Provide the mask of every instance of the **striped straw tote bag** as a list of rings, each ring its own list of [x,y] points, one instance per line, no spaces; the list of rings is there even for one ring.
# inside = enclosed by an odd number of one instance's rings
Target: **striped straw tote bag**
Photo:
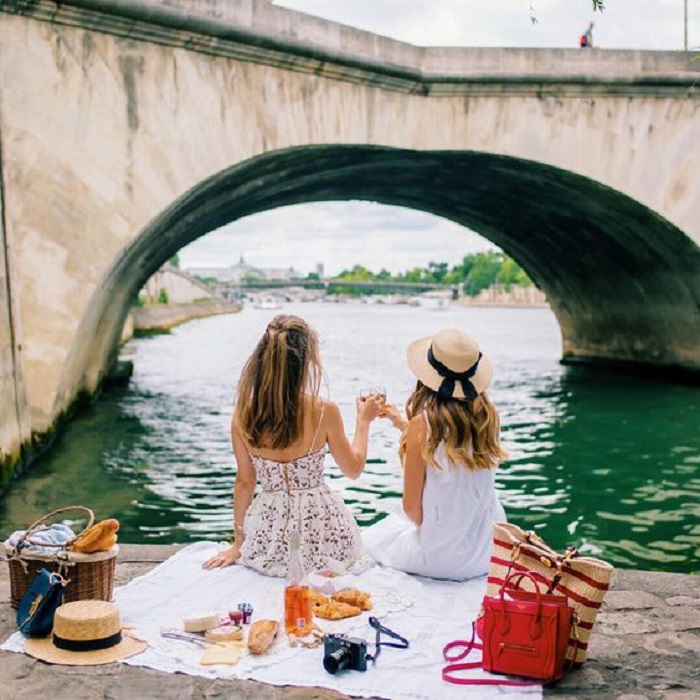
[[[605,595],[610,586],[614,568],[608,563],[598,559],[581,555],[575,547],[570,547],[563,553],[556,552],[541,538],[531,531],[526,532],[511,523],[497,522],[493,528],[493,546],[489,569],[486,596],[496,597],[502,585],[511,573],[528,572],[540,583],[547,587],[547,592],[565,595],[576,613],[578,636],[577,645],[569,645],[569,656],[576,647],[574,662],[578,666],[586,660],[589,637]],[[519,585],[524,590],[532,590],[532,582],[524,577]]]

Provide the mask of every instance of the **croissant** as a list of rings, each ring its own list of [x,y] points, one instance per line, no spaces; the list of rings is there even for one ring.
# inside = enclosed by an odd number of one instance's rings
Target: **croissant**
[[[330,602],[330,598],[322,593],[315,589],[311,589],[308,598],[312,607],[312,609],[320,605],[326,604]]]
[[[332,620],[336,620],[356,616],[361,614],[361,609],[357,607],[341,602],[335,601],[331,601],[328,603],[317,606],[313,609],[314,614],[320,618]]]
[[[372,609],[372,604],[370,598],[370,594],[357,589],[351,589],[349,590],[341,591],[333,595],[332,600],[348,604],[358,608],[363,611],[367,611]]]
[[[279,622],[272,620],[261,620],[253,623],[248,634],[247,646],[250,653],[258,655],[266,652],[271,645],[279,630]]]
[[[107,519],[97,523],[79,535],[70,548],[73,551],[85,553],[92,553],[100,551],[108,551],[117,542],[117,535],[116,533],[119,528],[119,522],[115,519]]]

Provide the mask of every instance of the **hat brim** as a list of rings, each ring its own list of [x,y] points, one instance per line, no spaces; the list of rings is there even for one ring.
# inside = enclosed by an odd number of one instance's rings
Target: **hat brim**
[[[133,637],[124,635],[121,642],[115,646],[104,649],[92,651],[71,651],[58,648],[53,644],[52,636],[45,638],[31,638],[26,640],[24,648],[25,653],[43,661],[54,664],[78,666],[99,665],[111,663],[139,654],[148,647],[147,643]]]
[[[433,391],[437,392],[442,384],[443,378],[430,364],[428,360],[428,351],[432,342],[432,337],[425,337],[412,342],[407,349],[407,358],[409,367],[418,380]],[[493,378],[493,368],[491,360],[483,353],[476,372],[470,380],[479,394],[485,391],[490,385]],[[456,382],[452,398],[462,400],[466,398],[460,383]]]

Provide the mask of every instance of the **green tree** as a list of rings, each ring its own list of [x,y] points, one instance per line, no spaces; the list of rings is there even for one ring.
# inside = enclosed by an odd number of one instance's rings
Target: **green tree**
[[[307,274],[306,279],[309,280],[318,281],[320,280],[320,276],[315,272],[311,272]]]
[[[167,305],[169,302],[169,296],[166,288],[161,288],[159,292],[158,299],[158,303]]]
[[[514,285],[523,287],[532,285],[531,280],[522,268],[510,257],[506,256],[501,266],[496,278],[496,282],[503,285],[508,290]]]
[[[176,253],[175,255],[170,258],[169,263],[171,265],[174,267],[179,269],[180,265],[180,263],[179,254]]]
[[[491,251],[487,252],[477,253],[473,255],[473,264],[464,282],[464,289],[467,294],[471,296],[475,296],[484,289],[488,288],[494,284],[503,263],[504,255],[500,252],[496,252]]]
[[[375,278],[374,274],[368,269],[361,265],[356,265],[350,270],[344,270],[338,275],[338,279],[341,279],[349,281],[373,281]]]
[[[442,283],[448,272],[448,263],[444,262],[436,263],[438,262],[431,261],[429,263],[426,275],[426,280],[437,283]]]

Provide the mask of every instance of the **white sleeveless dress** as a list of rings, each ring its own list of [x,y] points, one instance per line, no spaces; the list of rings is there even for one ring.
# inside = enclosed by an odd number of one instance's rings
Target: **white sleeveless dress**
[[[404,515],[399,500],[395,505],[395,513],[364,530],[363,539],[367,550],[378,562],[389,567],[412,573],[440,579],[463,580],[487,574],[492,545],[492,526],[494,522],[505,520],[505,513],[495,490],[495,469],[472,470],[462,465],[453,465],[448,460],[442,443],[434,454],[441,470],[427,465],[422,502],[423,508],[423,523],[418,527]]]
[[[287,573],[290,533],[297,529],[300,533],[300,546],[304,567],[307,572],[328,567],[329,562],[340,562],[350,573],[359,573],[375,563],[364,549],[358,525],[341,497],[327,486],[324,480],[324,459],[326,451],[325,446],[318,451],[288,462],[280,462],[250,454],[262,488],[247,510],[243,524],[245,535],[239,562],[266,575],[284,577]]]

